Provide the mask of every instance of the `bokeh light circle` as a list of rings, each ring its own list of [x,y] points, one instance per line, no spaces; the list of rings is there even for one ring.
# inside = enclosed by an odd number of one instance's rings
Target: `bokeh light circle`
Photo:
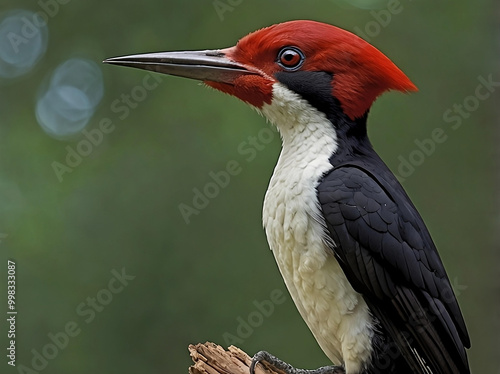
[[[74,58],[66,61],[57,67],[52,74],[48,87],[38,98],[36,106],[36,116],[40,125],[45,132],[53,137],[60,138],[70,137],[80,132],[89,122],[103,96],[104,89],[102,73],[99,66],[91,60]]]
[[[18,9],[10,11],[0,18],[0,77],[5,78],[14,78],[25,74],[31,70],[46,52],[48,40],[48,30],[46,20],[37,13],[25,10]]]

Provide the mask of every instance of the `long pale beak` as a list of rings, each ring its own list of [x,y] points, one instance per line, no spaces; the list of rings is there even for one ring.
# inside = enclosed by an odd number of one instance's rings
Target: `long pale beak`
[[[241,64],[232,61],[227,58],[223,50],[204,50],[202,51],[182,51],[141,54],[110,58],[103,61],[105,63],[120,65],[143,69],[171,75],[205,81],[220,82],[229,84],[233,83],[235,79],[243,75],[258,74],[249,70]]]

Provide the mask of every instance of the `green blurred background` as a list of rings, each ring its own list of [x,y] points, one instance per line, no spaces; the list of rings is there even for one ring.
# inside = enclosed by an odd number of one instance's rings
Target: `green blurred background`
[[[104,58],[127,54],[167,50],[204,49],[230,46],[248,32],[277,22],[295,19],[314,19],[363,33],[407,74],[421,91],[410,95],[390,93],[378,99],[371,111],[368,130],[375,147],[394,172],[405,176],[403,184],[423,216],[437,244],[465,316],[473,344],[469,354],[473,372],[482,374],[498,372],[500,271],[497,239],[498,223],[498,93],[493,86],[487,99],[473,99],[482,77],[498,82],[499,7],[496,1],[385,1],[153,0],[148,2],[79,0],[1,0],[0,21],[20,10],[44,13],[47,22],[35,31],[17,26],[27,40],[9,38],[4,25],[0,59],[14,45],[28,54],[37,49],[41,51],[24,73],[6,68],[0,80],[0,241],[1,310],[6,310],[7,258],[17,262],[17,364],[32,369],[37,352],[54,358],[36,361],[40,373],[186,373],[190,362],[187,345],[210,340],[226,346],[232,342],[251,354],[263,348],[299,367],[312,368],[329,363],[295,309],[279,274],[261,226],[262,200],[281,146],[277,134],[255,147],[252,161],[242,150],[269,125],[245,104],[186,79],[162,76],[159,84],[144,71],[99,64]],[[108,118],[112,123],[77,165],[57,176],[53,165],[65,165],[69,149],[85,151],[80,128],[71,136],[60,136],[66,127],[55,107],[43,100],[57,71],[68,59],[80,59],[92,74],[82,80],[77,68],[67,74],[79,76],[80,90],[58,98],[66,119],[80,116],[82,109],[70,106],[85,92],[90,106],[78,123],[93,135]],[[179,209],[179,204],[193,205],[194,189],[203,190],[212,180],[209,173],[223,171],[230,160],[238,161],[241,171],[186,223]],[[422,160],[410,153],[419,149],[414,141],[430,138],[435,128],[442,128],[448,139]],[[270,298],[272,292],[285,294],[264,316],[255,305]],[[117,291],[113,270],[136,277]],[[457,115],[455,104],[467,104],[469,109],[452,122],[444,113]],[[73,321],[79,332],[66,340],[60,333]],[[27,372],[7,365],[5,355],[0,364],[2,373]],[[3,353],[8,345],[6,322],[0,328]],[[401,164],[411,159],[418,164],[410,174]],[[40,126],[59,122],[62,126],[51,132]],[[254,327],[245,330],[238,326],[249,318]],[[59,338],[56,352],[50,336]],[[94,309],[88,302],[97,297]]]

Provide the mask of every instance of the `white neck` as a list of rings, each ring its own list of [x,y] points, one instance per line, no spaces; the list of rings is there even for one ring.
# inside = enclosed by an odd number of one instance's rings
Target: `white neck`
[[[284,149],[291,147],[303,147],[305,143],[314,148],[309,149],[311,154],[317,149],[321,149],[326,146],[329,152],[328,157],[331,156],[337,147],[337,137],[333,126],[323,113],[313,107],[305,100],[301,96],[290,90],[280,83],[273,84],[273,102],[269,105],[265,104],[261,110],[262,114],[272,122],[279,130],[282,137]]]
[[[263,222],[268,240],[286,285],[299,311],[326,355],[336,364],[345,364],[347,374],[359,373],[370,357],[373,330],[368,309],[362,297],[353,290],[333,254],[331,238],[328,234],[317,196],[316,188],[322,176],[332,168],[329,158],[338,148],[336,132],[332,124],[323,113],[316,109],[298,95],[277,82],[273,87],[273,102],[261,108],[262,113],[279,128],[283,142],[283,148],[266,193],[263,211]]]

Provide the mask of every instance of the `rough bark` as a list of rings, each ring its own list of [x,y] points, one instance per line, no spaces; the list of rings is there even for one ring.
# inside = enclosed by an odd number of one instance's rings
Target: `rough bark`
[[[210,342],[202,344],[190,345],[188,349],[194,364],[189,369],[189,374],[250,374],[249,369],[251,362],[251,357],[243,351],[235,346],[231,346],[226,350],[220,346]],[[283,374],[283,372],[267,366],[265,367],[261,364],[257,364],[255,370],[255,374]]]

